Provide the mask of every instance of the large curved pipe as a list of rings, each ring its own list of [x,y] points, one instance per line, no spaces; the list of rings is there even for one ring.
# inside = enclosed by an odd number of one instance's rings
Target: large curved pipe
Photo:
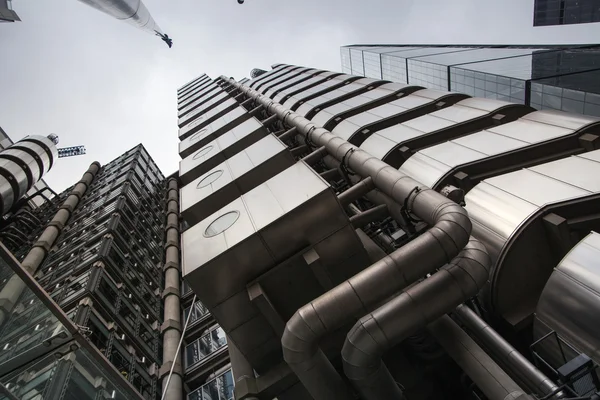
[[[484,245],[472,237],[468,244],[453,261],[430,277],[415,285],[377,309],[361,318],[348,333],[342,352],[343,365],[346,375],[361,395],[362,400],[401,400],[404,395],[380,358],[386,351],[453,309],[458,305],[477,294],[487,281],[492,262]]]
[[[299,309],[287,323],[282,339],[283,357],[315,400],[345,400],[353,397],[349,388],[318,346],[320,338],[365,314],[370,309],[420,278],[452,260],[468,242],[471,229],[471,223],[465,210],[455,203],[400,172],[362,150],[316,125],[307,119],[245,85],[228,78],[222,77],[258,103],[264,105],[267,111],[278,116],[287,125],[297,129],[297,133],[303,135],[318,147],[324,146],[330,154],[347,165],[362,177],[371,177],[376,187],[400,204],[406,204],[412,212],[431,226],[429,230],[411,242]]]

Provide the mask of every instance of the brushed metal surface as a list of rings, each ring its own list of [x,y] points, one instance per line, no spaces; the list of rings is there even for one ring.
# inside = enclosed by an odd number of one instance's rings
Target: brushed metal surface
[[[252,117],[243,122],[207,144],[187,157],[180,161],[179,177],[182,183],[186,185],[203,174],[246,148],[267,135],[267,131],[264,127],[257,119]]]
[[[547,333],[549,329],[556,331],[567,342],[596,361],[600,362],[600,326],[598,322],[598,316],[600,312],[600,234],[592,231],[571,250],[554,270],[544,288],[536,309],[536,318],[534,324],[534,339],[539,339]],[[560,358],[559,349],[554,346],[545,346],[546,350],[551,352],[550,356],[554,358]]]
[[[410,95],[406,96],[394,101],[353,116],[339,123],[331,132],[347,140],[350,138],[363,127],[368,124],[387,118],[400,114],[414,108],[436,101],[442,97],[451,93],[442,91],[429,89],[425,89],[414,92]]]

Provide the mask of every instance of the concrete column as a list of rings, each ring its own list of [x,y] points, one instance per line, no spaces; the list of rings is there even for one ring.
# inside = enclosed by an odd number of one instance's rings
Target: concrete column
[[[162,298],[164,307],[163,322],[161,329],[163,337],[163,364],[160,369],[159,375],[162,382],[162,390],[164,400],[181,400],[183,395],[182,369],[181,358],[177,355],[177,350],[181,337],[182,326],[181,321],[180,292],[179,225],[179,200],[178,185],[176,179],[169,179],[168,184],[166,209],[167,215],[167,223],[165,229],[165,263],[164,267],[165,285]],[[174,362],[172,377],[168,377]]]
[[[70,218],[74,210],[78,205],[83,195],[100,170],[101,166],[99,162],[93,162],[76,185],[47,226],[24,259],[21,263],[22,266],[29,274],[34,275],[44,260]],[[26,285],[17,275],[13,275],[7,283],[0,293],[0,326],[2,326],[18,300],[22,292]]]

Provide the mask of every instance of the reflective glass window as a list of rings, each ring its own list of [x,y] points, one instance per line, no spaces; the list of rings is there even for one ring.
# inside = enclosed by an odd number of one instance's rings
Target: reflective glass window
[[[210,331],[206,333],[194,342],[185,347],[185,356],[186,368],[189,368],[202,361],[208,356],[218,350],[224,347],[227,343],[225,333],[221,327],[217,326],[210,329]]]

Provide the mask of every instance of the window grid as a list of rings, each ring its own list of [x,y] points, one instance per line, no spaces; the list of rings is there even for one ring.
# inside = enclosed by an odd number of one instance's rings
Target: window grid
[[[410,84],[419,85],[427,88],[443,90],[448,90],[448,82],[447,67],[442,65],[417,60],[409,59],[408,62],[408,81]]]
[[[600,94],[563,88],[551,85],[534,82],[531,83],[531,106],[540,110],[557,110],[588,115],[593,116],[600,117]]]
[[[381,72],[381,59],[380,54],[373,53],[369,53],[365,51],[363,52],[364,62],[364,68],[366,77],[378,79],[382,79]]]
[[[406,59],[400,57],[384,54],[383,53],[381,59],[382,67],[382,71],[383,79],[390,80],[396,82],[403,83],[407,83],[406,68]]]
[[[456,67],[451,67],[450,74],[451,90],[467,94],[476,97],[481,97],[517,103],[524,104],[525,100],[525,80],[513,79],[496,75],[483,73]]]
[[[342,47],[340,50],[342,71],[343,73],[350,74],[352,73],[351,66],[350,49],[348,48]]]
[[[352,70],[352,74],[357,75],[364,76],[364,67],[362,51],[360,50],[351,49],[350,51],[350,55]]]

